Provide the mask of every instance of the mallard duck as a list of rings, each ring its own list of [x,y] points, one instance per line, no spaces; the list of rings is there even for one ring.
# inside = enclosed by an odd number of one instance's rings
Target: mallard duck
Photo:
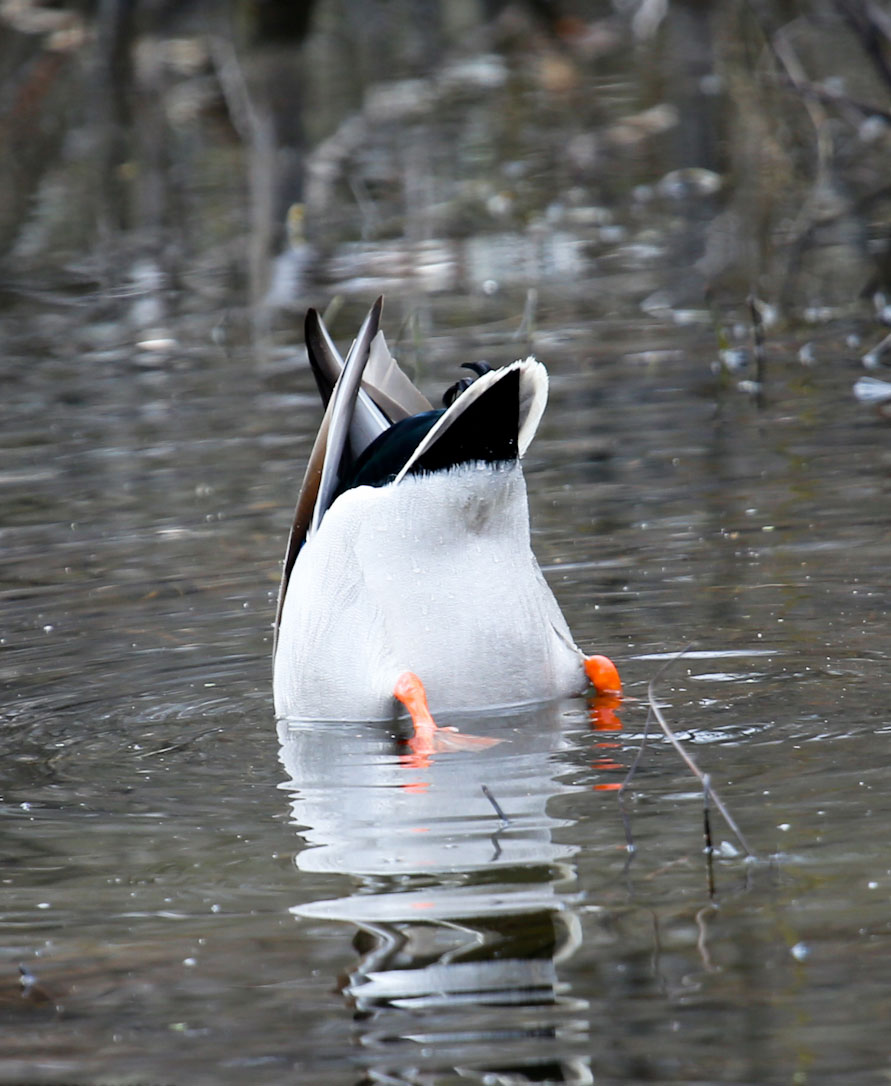
[[[343,362],[317,312],[308,311],[305,332],[307,352],[326,410],[306,470],[285,557],[275,625],[274,702],[277,716],[310,720],[390,720],[401,703],[412,717],[415,749],[432,750],[474,745],[435,724],[433,714],[532,704],[581,693],[591,684],[601,693],[622,691],[617,669],[606,656],[587,657],[579,650],[531,549],[527,494],[520,462],[537,429],[546,404],[548,383],[545,366],[531,357],[494,370],[480,363],[444,395],[445,408],[435,411],[393,360],[379,329],[382,299],[377,299]]]

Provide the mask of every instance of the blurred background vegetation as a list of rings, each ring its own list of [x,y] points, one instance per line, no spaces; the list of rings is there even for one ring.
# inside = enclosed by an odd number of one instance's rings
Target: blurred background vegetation
[[[164,337],[187,316],[203,316],[216,338],[268,344],[278,331],[293,339],[296,314],[339,295],[365,303],[380,288],[398,293],[422,330],[437,296],[461,296],[460,322],[554,306],[561,321],[622,314],[713,320],[725,348],[724,322],[748,321],[750,295],[765,326],[833,326],[849,349],[880,366],[884,323],[891,322],[891,13],[873,0],[448,0],[231,0],[103,0],[64,3],[6,0],[0,3],[0,314],[10,335],[34,336],[34,303],[48,350],[92,347],[131,333]]]

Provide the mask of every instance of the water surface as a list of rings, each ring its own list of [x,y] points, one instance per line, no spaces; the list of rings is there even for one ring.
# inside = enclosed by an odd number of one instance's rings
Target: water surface
[[[564,91],[510,53],[470,51],[470,68],[435,67],[439,109],[422,107],[431,83],[415,84],[409,121],[401,82],[384,113],[344,131],[356,104],[328,99],[329,114],[306,116],[314,177],[335,152],[351,164],[323,201],[306,182],[308,244],[276,264],[255,251],[257,190],[241,180],[246,150],[199,96],[203,35],[194,33],[197,70],[182,50],[153,70],[181,108],[165,114],[170,162],[151,167],[168,188],[164,215],[112,226],[91,216],[87,172],[99,168],[92,123],[72,121],[60,160],[51,154],[4,270],[0,481],[3,873],[0,996],[3,1081],[402,1083],[644,1082],[875,1083],[887,1080],[889,861],[888,421],[853,400],[859,348],[880,334],[856,308],[809,326],[792,316],[768,332],[768,381],[760,403],[714,369],[722,336],[749,344],[745,291],[724,297],[717,318],[704,299],[694,256],[715,196],[677,204],[655,187],[686,155],[651,116],[634,49],[575,64],[578,83]],[[459,361],[484,358],[495,364],[534,351],[551,372],[551,404],[526,462],[535,548],[580,645],[615,657],[630,696],[614,716],[583,699],[463,721],[465,730],[505,740],[487,751],[413,762],[392,727],[277,728],[271,706],[271,623],[280,561],[297,486],[320,413],[300,345],[299,310],[342,298],[331,325],[344,346],[380,289],[391,346],[432,396],[455,380]],[[665,741],[653,732],[625,803],[636,852],[630,859],[616,792],[643,741],[647,685],[658,671],[657,700],[733,813],[758,857],[748,861],[714,809],[714,895],[704,854],[702,790]],[[89,81],[70,56],[59,76],[80,92]],[[156,123],[144,98],[135,113],[139,126]],[[271,288],[290,290],[291,309],[269,299]],[[134,206],[154,207],[148,182]],[[392,75],[418,74],[403,56]]]

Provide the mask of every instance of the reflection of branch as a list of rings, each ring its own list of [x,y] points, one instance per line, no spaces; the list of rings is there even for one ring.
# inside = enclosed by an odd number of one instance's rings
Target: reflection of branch
[[[803,90],[811,85],[805,72],[788,39],[787,29],[783,28],[768,37],[768,44],[790,83],[799,93],[814,126],[818,161],[818,175],[823,173],[829,162],[832,150],[832,142],[827,123],[827,116],[820,103]]]
[[[857,129],[864,119],[876,119],[891,128],[891,110],[852,97],[843,91],[811,80],[796,51],[793,35],[799,20],[776,28],[770,26],[756,0],[744,0],[750,14],[760,29],[766,48],[774,59],[775,79],[793,90],[810,118],[815,134],[816,174],[809,198],[802,202],[799,211],[788,228],[790,240],[786,246],[785,268],[781,275],[781,303],[788,304],[804,252],[819,229],[841,218],[856,215],[856,209],[837,191],[831,176],[833,145],[830,116],[838,114]],[[891,43],[891,17],[870,0],[834,0],[836,11],[858,37],[862,48],[879,68],[884,81],[891,87],[891,67],[888,62],[888,48]]]
[[[860,39],[863,48],[886,85],[891,89],[891,67],[886,56],[885,48],[891,45],[891,17],[870,0],[836,0],[835,5],[837,10]]]
[[[511,820],[504,812],[500,805],[486,785],[482,783],[481,790],[492,806],[499,819],[500,824],[499,829],[489,837],[495,850],[492,858],[492,862],[496,861],[500,858],[502,851],[500,843],[498,839],[502,832],[511,826]]]
[[[712,903],[701,908],[695,915],[695,919],[698,931],[697,948],[706,970],[710,972],[716,971],[718,967],[713,964],[708,948],[707,941],[708,930],[706,921],[709,914],[713,914],[716,910],[716,906]]]
[[[783,27],[771,33],[763,24],[755,7],[750,4],[749,9],[759,25],[767,45],[780,66],[780,75],[800,94],[818,132],[826,118],[822,110],[812,108],[823,102],[851,109],[866,117],[878,117],[891,125],[891,112],[851,97],[845,92],[810,81],[789,42],[788,27]],[[891,74],[881,50],[874,55],[865,43],[866,51],[880,63],[883,77],[887,81]],[[882,30],[891,41],[891,18],[882,14],[885,25]],[[847,0],[836,0],[838,7],[851,7]],[[870,4],[872,17],[880,15]],[[859,32],[859,28],[848,18],[849,23]]]
[[[785,279],[787,285],[792,279],[793,269],[797,269],[801,262],[803,254],[812,243],[818,231],[827,228],[847,216],[857,220],[874,203],[887,198],[891,193],[891,185],[882,185],[877,189],[862,196],[852,203],[843,205],[836,210],[828,213],[824,210],[819,218],[814,217],[803,227],[798,235],[789,244],[788,270]],[[882,274],[879,270],[861,292],[861,297],[869,295],[883,282]],[[891,114],[889,114],[889,125],[891,125]]]
[[[233,127],[244,144],[249,147],[253,145],[259,126],[259,120],[253,105],[238,55],[231,41],[219,35],[210,35],[209,40],[209,50],[216,77]]]
[[[803,98],[842,106],[858,112],[867,118],[876,117],[891,125],[891,111],[886,110],[851,97],[843,92],[809,80],[796,83],[790,80],[795,88]]]

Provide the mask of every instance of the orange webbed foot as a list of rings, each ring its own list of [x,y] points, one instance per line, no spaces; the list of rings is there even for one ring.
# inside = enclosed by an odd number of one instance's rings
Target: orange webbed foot
[[[584,658],[584,669],[587,676],[597,694],[620,698],[622,694],[622,686],[618,671],[612,660],[602,655],[594,655]]]
[[[406,671],[399,675],[392,694],[405,706],[412,720],[415,734],[407,742],[414,755],[425,758],[434,753],[481,750],[486,749],[498,743],[500,739],[467,735],[451,727],[438,727],[430,713],[425,689],[421,680],[415,673]]]
[[[584,664],[585,672],[594,689],[595,695],[590,701],[589,707],[591,726],[596,732],[614,732],[622,729],[622,723],[616,712],[623,702],[622,686],[616,666],[608,657],[595,655],[585,658]],[[619,743],[602,740],[596,745],[605,752],[594,761],[594,768],[603,771],[625,771],[625,766],[614,760],[608,751],[620,747]],[[623,785],[619,782],[602,782],[592,786],[597,790],[619,790]]]

